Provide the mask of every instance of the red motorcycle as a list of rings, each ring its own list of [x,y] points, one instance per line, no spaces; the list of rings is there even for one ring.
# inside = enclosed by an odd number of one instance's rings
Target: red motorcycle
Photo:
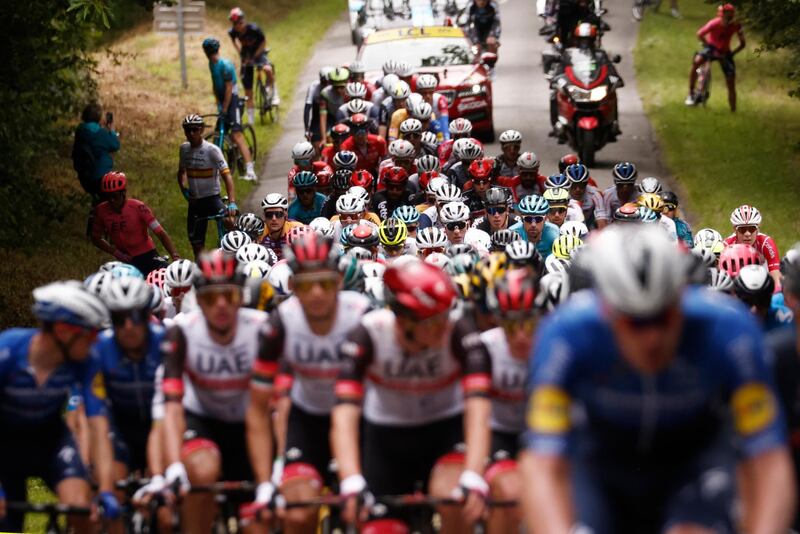
[[[563,68],[551,81],[551,90],[555,92],[557,116],[554,123],[555,133],[561,142],[569,142],[570,146],[577,152],[581,161],[588,166],[594,165],[596,151],[601,149],[606,143],[616,141],[616,137],[620,132],[618,121],[616,89],[624,85],[611,64],[620,62],[620,56],[614,56],[610,61],[604,61],[605,53],[583,48],[567,48],[562,55]]]

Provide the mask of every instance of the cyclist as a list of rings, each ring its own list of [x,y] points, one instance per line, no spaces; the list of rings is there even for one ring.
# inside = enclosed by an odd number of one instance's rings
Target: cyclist
[[[406,225],[409,240],[415,240],[419,222],[421,216],[418,210],[409,206],[400,206],[394,210],[392,217],[399,219]]]
[[[40,476],[63,504],[88,507],[91,501],[88,474],[79,454],[77,446],[62,416],[71,396],[80,397],[88,420],[90,454],[95,479],[99,484],[98,501],[105,517],[112,518],[119,514],[119,505],[113,493],[113,455],[111,443],[108,438],[109,426],[104,405],[105,389],[97,368],[97,361],[88,354],[98,332],[108,324],[108,311],[102,301],[76,281],[54,282],[33,290],[33,314],[40,323],[39,328],[12,328],[0,333],[0,421],[3,429],[3,438],[0,442],[0,481],[3,493],[0,497],[0,527],[5,531],[22,531],[24,517],[22,513],[5,509],[5,500],[26,501],[27,477]],[[70,526],[80,532],[90,532],[88,518],[73,516],[69,518]]]
[[[489,452],[489,430],[486,424],[491,409],[488,397],[490,380],[489,357],[471,322],[451,320],[448,313],[456,298],[456,291],[446,274],[436,266],[418,261],[390,265],[383,274],[388,308],[367,313],[339,347],[343,365],[335,387],[337,403],[332,413],[332,444],[339,471],[341,495],[348,499],[343,517],[355,523],[357,498],[371,491],[380,496],[413,493],[418,482],[427,483],[428,493],[434,497],[450,497],[456,492],[466,498],[462,511],[448,507],[439,510],[443,532],[462,532],[482,515],[488,486],[482,475],[485,459]],[[466,452],[455,452],[463,438],[466,442]]]
[[[323,206],[321,216],[329,219],[336,214],[336,203],[341,196],[346,193],[350,186],[352,171],[345,169],[340,169],[334,172],[332,180],[332,190],[330,195],[326,200]]]
[[[601,216],[595,218],[598,229],[602,229],[611,222],[611,218],[621,206],[627,203],[634,202],[636,198],[636,190],[635,186],[636,182],[637,172],[635,165],[629,162],[621,162],[614,165],[612,171],[613,185],[603,191],[603,201],[605,209],[601,211]]]
[[[288,210],[288,202],[285,196],[278,193],[270,193],[262,200],[261,205],[264,215],[266,226],[264,233],[261,237],[259,244],[263,245],[269,248],[274,252],[278,259],[282,259],[283,246],[286,242],[286,235],[294,228],[302,226],[300,222],[287,220]]]
[[[351,135],[349,125],[340,123],[331,128],[331,134],[332,144],[324,146],[321,151],[321,160],[332,166],[335,154],[342,150],[341,146],[344,141],[348,139]]]
[[[709,61],[718,60],[725,75],[728,94],[729,107],[732,112],[736,112],[736,95],[735,78],[736,70],[733,56],[744,49],[746,45],[743,29],[739,22],[734,21],[735,13],[735,6],[729,3],[718,6],[717,16],[709,21],[696,32],[697,37],[703,44],[703,50],[695,54],[689,78],[689,93],[684,104],[688,106],[696,105],[694,95],[697,78],[697,69]],[[731,39],[734,34],[738,36],[739,44],[733,51],[730,47]]]
[[[588,531],[593,532],[735,532],[730,508],[735,492],[733,465],[737,456],[754,492],[741,495],[745,510],[752,511],[751,532],[786,532],[793,510],[795,492],[783,423],[764,359],[766,351],[760,329],[742,306],[723,304],[729,300],[702,287],[685,287],[685,258],[656,225],[615,225],[599,233],[586,252],[596,290],[582,291],[553,312],[539,327],[530,360],[527,426],[520,466],[524,478],[523,507],[529,531],[540,532]],[[581,407],[581,424],[570,416]],[[730,415],[719,409],[727,403]]]
[[[439,214],[439,220],[443,227],[448,240],[450,244],[454,245],[463,243],[466,232],[470,224],[470,210],[466,204],[462,202],[450,202],[443,205]]]
[[[470,5],[467,12],[466,32],[472,44],[478,47],[479,54],[484,51],[496,53],[500,45],[499,40],[501,32],[501,26],[499,12],[499,8],[496,2],[488,0],[473,0]]]
[[[337,214],[332,217],[331,220],[336,228],[335,235],[339,235],[342,227],[358,223],[363,220],[376,226],[380,225],[380,218],[374,213],[367,210],[365,200],[350,192],[339,197],[336,203]]]
[[[455,141],[453,145],[453,160],[443,167],[442,173],[448,177],[451,182],[463,190],[469,179],[468,170],[473,162],[484,157],[483,147],[476,141],[471,138],[462,138]]]
[[[153,241],[148,233],[149,229],[156,235],[174,260],[180,257],[170,237],[146,204],[136,199],[127,198],[127,179],[125,173],[112,171],[103,176],[100,188],[108,200],[96,206],[92,226],[92,241],[96,247],[110,254],[120,261],[134,265],[145,276],[154,270],[165,266],[159,257]],[[108,235],[108,241],[102,236]]]
[[[552,245],[559,236],[559,230],[557,226],[545,220],[549,211],[549,202],[540,195],[529,195],[522,198],[517,206],[517,211],[521,220],[509,228],[516,232],[526,241],[534,243],[542,258],[546,259],[552,252]]]
[[[597,219],[607,219],[608,215],[605,211],[605,205],[602,192],[596,187],[589,184],[589,170],[585,165],[578,163],[567,167],[564,172],[570,183],[569,188],[570,196],[581,204],[583,212],[585,224],[590,228],[598,227]]]
[[[745,244],[754,247],[765,259],[771,275],[775,282],[775,287],[779,288],[781,283],[780,266],[780,254],[777,246],[773,238],[758,231],[762,221],[762,216],[757,208],[745,204],[733,210],[730,220],[735,232],[723,241],[726,245],[739,244]]]
[[[385,139],[377,135],[368,132],[368,120],[366,116],[362,114],[355,114],[350,119],[350,123],[351,136],[342,143],[342,150],[346,150],[355,153],[358,158],[357,169],[366,170],[373,174],[377,174],[380,162],[387,154],[387,145]]]
[[[750,310],[759,319],[766,333],[767,332],[792,324],[794,318],[790,309],[783,305],[774,303],[773,298],[775,284],[766,266],[758,264],[759,265],[747,265],[741,268],[733,282],[734,293]]]
[[[197,304],[192,284],[195,268],[195,264],[189,260],[185,259],[173,261],[166,269],[164,283],[168,293],[164,301],[165,317],[170,319],[182,312],[187,312],[195,309]]]
[[[202,44],[203,49],[209,61],[209,69],[212,79],[212,88],[217,104],[220,120],[224,121],[226,130],[239,148],[246,165],[246,173],[243,178],[248,181],[257,181],[259,177],[255,174],[253,159],[248,146],[242,133],[241,115],[242,103],[238,95],[236,71],[233,63],[229,60],[221,57],[219,52],[220,43],[216,38],[210,37],[204,40]]]
[[[439,212],[445,203],[457,201],[462,201],[462,191],[456,186],[448,183],[444,183],[435,188],[435,200],[434,205],[427,208],[420,216],[419,227],[424,228],[432,226],[441,226],[439,220]]]
[[[379,109],[379,126],[378,135],[386,140],[392,116],[397,109],[402,109],[406,104],[406,99],[410,96],[411,92],[409,84],[403,81],[398,79],[390,89],[387,95],[380,104]]]
[[[549,209],[546,219],[560,229],[566,221],[574,221],[583,222],[584,215],[580,205],[575,199],[571,198],[569,192],[563,188],[549,188],[543,193],[543,198],[548,201]]]
[[[500,176],[497,180],[498,185],[506,187],[510,189],[514,197],[514,202],[525,196],[532,194],[543,194],[545,177],[539,174],[540,165],[540,161],[534,152],[523,152],[518,158],[516,163],[517,175],[509,177]]]
[[[335,123],[336,112],[344,102],[346,85],[348,82],[350,74],[346,67],[335,67],[328,75],[328,79],[330,85],[322,89],[317,103],[319,111],[319,122],[320,126],[319,133],[322,142],[327,142],[329,130]]]
[[[410,250],[409,245],[414,242],[409,239],[409,234],[405,223],[399,217],[393,216],[383,221],[379,228],[380,254],[388,259],[402,256],[407,254],[412,255],[416,255],[416,250]]]
[[[382,175],[382,183],[385,189],[374,194],[371,200],[372,206],[372,210],[383,220],[389,217],[398,207],[407,205],[414,206],[411,200],[413,193],[409,186],[408,173],[401,167],[394,166],[385,169]]]
[[[676,194],[671,191],[662,191],[660,195],[663,201],[663,207],[661,213],[662,217],[667,217],[673,220],[675,224],[677,236],[689,249],[694,248],[694,243],[691,228],[687,222],[681,218],[678,209],[678,199]]]
[[[453,145],[456,140],[462,138],[470,138],[472,131],[472,123],[467,119],[460,117],[450,122],[448,127],[449,139],[442,141],[437,148],[437,154],[443,166],[451,160]]]
[[[253,91],[254,73],[257,70],[259,76],[264,75],[266,79],[266,83],[272,90],[272,104],[277,107],[280,103],[280,98],[275,86],[274,69],[267,57],[267,42],[264,33],[255,23],[246,21],[244,11],[237,6],[230,10],[229,19],[232,25],[228,33],[235,47],[239,53],[241,63],[240,74],[247,99],[247,107],[248,119],[251,124],[255,124]]]
[[[380,163],[378,176],[379,178],[379,185],[382,186],[383,173],[389,168],[395,166],[403,168],[409,175],[415,173],[417,170],[415,166],[415,159],[417,153],[412,143],[401,138],[390,143],[388,147],[389,157]]]
[[[424,73],[419,75],[415,81],[415,86],[416,90],[422,97],[423,101],[431,105],[434,115],[434,120],[438,123],[436,130],[442,134],[442,140],[447,140],[450,138],[449,123],[449,105],[446,97],[436,91],[438,80],[433,74]]]
[[[521,155],[522,134],[518,131],[512,129],[502,132],[498,138],[502,153],[498,155],[494,158],[494,167],[493,174],[495,179],[502,177],[513,177],[519,174],[518,160]]]
[[[487,232],[491,236],[497,231],[510,228],[520,222],[520,219],[512,213],[511,206],[511,196],[506,188],[498,187],[492,187],[487,191],[483,200],[485,214],[475,220],[471,227]]]
[[[313,172],[307,171],[301,171],[294,176],[293,183],[297,196],[288,207],[288,218],[308,225],[315,218],[320,216],[326,198],[323,194],[316,192],[316,186],[318,182],[317,176]]]
[[[486,211],[485,201],[487,192],[492,188],[494,180],[493,173],[493,167],[495,162],[491,159],[485,158],[479,158],[472,162],[467,169],[467,176],[468,180],[464,183],[464,200],[469,207],[473,218],[479,218],[485,215]]]
[[[195,114],[190,114],[184,118],[182,124],[187,141],[180,146],[179,163],[177,175],[178,184],[189,205],[187,219],[188,237],[196,257],[204,247],[209,217],[227,215],[231,220],[237,211],[235,186],[229,168],[219,147],[203,139],[203,133],[205,126],[203,118]],[[226,208],[220,197],[220,178],[224,179],[229,203]]]
[[[159,431],[150,432],[154,425],[151,415],[156,372],[161,364],[160,345],[164,336],[164,328],[152,323],[151,304],[153,292],[159,288],[152,288],[143,280],[131,276],[111,280],[102,292],[102,297],[110,312],[112,328],[103,331],[92,348],[92,357],[99,361],[100,379],[105,387],[111,419],[115,462],[115,479],[125,479],[130,472],[144,474],[147,466],[154,475],[162,472],[161,459],[152,457],[148,463],[147,451],[154,446],[151,442],[161,438]]]
[[[318,104],[321,92],[329,83],[328,76],[333,69],[332,67],[322,67],[319,72],[319,77],[308,87],[304,104],[303,122],[306,140],[312,143],[315,150],[319,150],[321,144],[325,141],[320,134],[320,117]]]
[[[242,307],[242,285],[244,277],[236,268],[236,258],[218,250],[201,254],[194,280],[199,309],[176,317],[162,344],[164,367],[163,391],[165,404],[164,430],[164,452],[167,462],[164,478],[167,486],[177,484],[185,495],[182,504],[182,530],[193,533],[210,533],[216,509],[213,493],[186,493],[192,485],[208,485],[220,480],[253,480],[251,468],[246,456],[245,417],[249,403],[248,386],[256,357],[263,343],[260,333],[266,323],[266,314],[258,310]],[[256,502],[270,502],[275,487],[260,481],[256,494]],[[272,440],[268,434],[264,443],[268,447]]]
[[[278,439],[285,447],[277,452],[284,460],[280,492],[288,502],[310,500],[320,494],[324,481],[331,481],[330,415],[335,405],[334,383],[342,365],[337,350],[371,304],[365,296],[349,291],[339,291],[342,276],[337,272],[338,254],[331,239],[311,233],[295,240],[287,246],[284,254],[293,273],[293,296],[281,303],[270,316],[264,335],[264,342],[254,369],[247,432],[252,457],[262,459],[254,464],[257,480],[269,480],[268,460],[270,456],[267,427],[273,402],[271,388],[263,389],[264,383],[268,385],[280,363],[283,369],[276,380],[282,393],[286,395],[288,402],[280,404],[277,429]],[[286,512],[285,527],[288,532],[317,532],[317,508],[297,508]]]
[[[664,229],[668,236],[675,241],[678,240],[675,222],[670,218],[662,215],[664,203],[662,199],[659,195],[652,193],[642,193],[637,200],[637,205],[641,207],[647,208],[655,212],[659,226]]]

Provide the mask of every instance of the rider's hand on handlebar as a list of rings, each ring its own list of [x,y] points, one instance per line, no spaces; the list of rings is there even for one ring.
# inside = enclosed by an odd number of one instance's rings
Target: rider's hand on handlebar
[[[227,207],[228,216],[233,217],[235,217],[238,213],[238,207],[236,203],[234,202],[230,202]]]
[[[104,491],[99,493],[95,499],[96,504],[100,506],[102,517],[106,519],[117,519],[120,515],[120,506],[114,493],[110,491]]]
[[[153,495],[157,494],[163,491],[167,486],[165,478],[162,475],[158,474],[152,477],[148,483],[137,490],[132,497],[134,504],[140,505],[147,504]]]
[[[340,494],[345,500],[344,506],[342,510],[342,516],[345,522],[349,524],[353,524],[366,521],[369,514],[369,510],[374,503],[374,497],[367,489],[366,481],[362,475],[356,474],[348,477],[341,481],[340,486]]]
[[[188,493],[191,487],[185,467],[181,462],[176,462],[167,467],[164,475],[166,486],[172,487],[176,487],[182,495]]]
[[[471,523],[480,519],[484,514],[486,510],[486,501],[489,491],[489,487],[487,483],[481,475],[473,471],[465,470],[459,478],[459,487],[455,489],[453,493],[454,497],[464,499],[464,504],[462,512],[466,520]]]

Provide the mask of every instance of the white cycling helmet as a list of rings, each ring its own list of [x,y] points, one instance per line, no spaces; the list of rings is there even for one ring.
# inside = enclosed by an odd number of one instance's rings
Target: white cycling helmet
[[[711,228],[705,228],[698,230],[694,236],[694,249],[707,249],[719,255],[725,246],[723,237],[719,232]]]
[[[332,237],[334,233],[334,229],[333,225],[330,220],[324,217],[317,217],[310,222],[309,226],[319,235]]]
[[[569,278],[565,272],[547,272],[541,279],[539,283],[539,292],[536,297],[536,304],[538,308],[551,312],[561,303],[567,299],[570,291],[569,282]]]
[[[234,253],[244,246],[252,242],[251,238],[245,233],[241,231],[235,230],[226,233],[220,242],[222,250],[227,252]]]
[[[439,204],[443,204],[451,202],[462,202],[462,192],[457,186],[449,183],[446,183],[440,187],[435,193],[436,197],[436,202]]]
[[[379,263],[375,261],[367,260],[369,261],[362,261],[360,265],[363,274],[365,278],[377,278],[382,279],[386,268],[384,264]]]
[[[435,252],[428,255],[424,260],[425,263],[431,264],[445,271],[449,270],[452,263],[451,258],[446,255],[446,254]]]
[[[412,92],[407,98],[405,102],[405,106],[410,116],[413,109],[418,103],[423,102],[423,97],[420,93]]]
[[[267,247],[256,243],[250,243],[242,246],[236,252],[236,259],[241,264],[246,264],[252,261],[259,260],[268,262],[270,258]]]
[[[367,88],[365,84],[360,82],[350,82],[346,85],[345,92],[346,96],[352,99],[358,98],[359,99],[364,99],[367,94]]]
[[[435,171],[439,171],[441,166],[440,162],[437,156],[429,154],[427,154],[419,157],[416,161],[416,166],[419,173]]]
[[[758,209],[752,206],[746,204],[741,206],[740,206],[733,211],[730,218],[731,223],[735,228],[741,226],[760,226],[762,219],[761,215]]]
[[[242,264],[240,267],[240,271],[246,278],[257,278],[262,279],[268,276],[272,269],[271,265],[266,260],[257,259]]]
[[[709,275],[708,287],[713,290],[727,293],[731,293],[734,289],[734,283],[733,279],[727,271],[712,267],[708,269]]]
[[[415,241],[418,249],[419,250],[434,248],[446,248],[449,242],[445,233],[437,227],[427,227],[418,231]]]
[[[102,299],[111,312],[149,309],[152,301],[152,296],[155,288],[153,288],[142,279],[131,277],[125,277],[111,280],[104,286],[103,290]]]
[[[409,62],[405,61],[398,61],[397,66],[395,72],[400,78],[404,78],[409,77],[413,75],[415,70],[413,66]]]
[[[538,171],[541,162],[536,154],[532,152],[524,152],[517,158],[517,165],[520,170],[533,171]]]
[[[549,254],[545,259],[545,273],[558,273],[566,275],[571,264],[570,260],[566,259],[560,258],[553,254]]]
[[[286,261],[282,260],[273,266],[267,275],[267,280],[273,287],[278,295],[278,296],[285,297],[291,295],[292,293],[289,287],[289,280],[293,274],[291,269]]]
[[[315,153],[314,147],[310,142],[306,141],[302,141],[295,144],[292,149],[292,160],[307,160],[312,159]]]
[[[104,288],[111,280],[115,278],[110,271],[99,271],[91,275],[84,281],[84,286],[93,294],[102,298],[103,298],[103,292]]]
[[[421,121],[424,120],[430,120],[432,117],[433,109],[431,105],[426,102],[422,101],[415,104],[411,110],[410,116]]]
[[[171,263],[167,268],[165,279],[165,285],[172,287],[180,287],[182,288],[191,286],[192,284],[196,268],[195,264],[191,261],[187,259],[180,259]]]
[[[414,118],[409,118],[401,122],[399,130],[401,134],[421,133],[422,129],[422,123],[418,119]]]
[[[381,85],[384,91],[387,95],[391,93],[392,90],[395,86],[400,80],[396,74],[392,73],[388,73],[382,78]]]
[[[389,144],[388,151],[390,155],[394,158],[406,159],[414,157],[415,153],[414,146],[409,141],[402,139],[396,139]]]
[[[349,193],[346,193],[338,198],[336,202],[336,210],[338,214],[347,214],[362,213],[365,208],[364,201],[357,196]]]
[[[433,74],[425,73],[419,75],[416,80],[416,88],[419,90],[435,90],[438,84],[437,78]]]
[[[366,205],[370,197],[369,193],[367,191],[364,187],[360,186],[353,186],[348,189],[347,194],[353,195],[361,199],[365,204],[365,208],[366,210]]]
[[[390,58],[385,61],[382,66],[382,70],[384,74],[384,77],[388,75],[393,75],[396,73],[398,62],[395,60]]]
[[[458,201],[453,201],[447,203],[442,206],[439,212],[439,218],[442,223],[459,222],[468,222],[470,217],[470,209],[465,203]]]
[[[472,138],[462,138],[456,140],[453,145],[453,153],[456,159],[461,160],[472,160],[477,159],[483,156],[483,147],[474,142]]]
[[[635,317],[652,317],[677,300],[686,282],[687,263],[685,257],[677,251],[674,243],[659,226],[641,225],[611,225],[593,239],[588,247],[592,258],[587,263],[591,268],[597,290],[605,302],[618,312]]]
[[[125,264],[123,262],[114,260],[115,261],[109,261],[102,264],[98,270],[98,272],[112,272],[115,268]]]
[[[447,178],[442,176],[436,176],[429,181],[426,189],[426,193],[430,195],[436,195],[439,190],[443,187],[450,184]]]
[[[279,193],[270,193],[265,196],[261,203],[261,208],[265,210],[273,208],[288,209],[288,201],[285,196]]]
[[[439,145],[439,142],[436,136],[436,134],[428,130],[421,133],[421,144],[425,147],[433,151],[436,151]]]
[[[520,132],[516,130],[510,129],[501,133],[498,139],[500,144],[515,143],[522,143],[522,136]]]
[[[642,179],[638,186],[639,192],[643,194],[646,193],[659,194],[662,190],[662,186],[658,179],[654,177],[647,177]]]
[[[459,117],[450,122],[448,128],[451,135],[468,135],[472,133],[473,127],[471,122],[467,119]]]
[[[588,228],[584,222],[580,221],[565,221],[559,229],[560,235],[571,235],[582,240],[585,239],[589,232]]]
[[[411,93],[409,85],[404,81],[400,80],[395,83],[391,90],[390,95],[394,100],[406,100]]]
[[[102,329],[108,327],[110,322],[108,309],[101,298],[87,290],[79,281],[70,281],[55,282],[33,289],[33,296],[34,302],[32,310],[34,316],[39,320],[45,323],[61,322],[92,329]]]
[[[464,236],[464,243],[469,245],[480,253],[487,253],[492,247],[491,236],[486,232],[477,228],[469,228]]]
[[[347,103],[347,109],[350,114],[353,115],[360,113],[365,113],[367,109],[367,103],[363,99],[359,98],[354,98]]]

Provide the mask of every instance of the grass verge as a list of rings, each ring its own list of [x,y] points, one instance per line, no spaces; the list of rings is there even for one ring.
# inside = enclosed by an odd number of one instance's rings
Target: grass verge
[[[746,33],[748,47],[736,56],[738,108],[736,114],[729,111],[724,77],[717,63],[713,66],[711,99],[706,108],[688,108],[684,106],[692,54],[700,48],[694,32],[715,14],[715,6],[700,2],[681,2],[682,20],[672,19],[664,8],[661,13],[648,12],[643,21],[634,55],[637,80],[647,114],[658,136],[667,165],[685,192],[683,202],[688,208],[695,228],[714,227],[726,236],[730,231],[729,214],[738,204],[751,203],[760,209],[764,218],[762,230],[775,238],[781,251],[786,251],[800,236],[797,202],[800,197],[800,185],[796,170],[800,161],[800,101],[786,96],[790,85],[785,76],[787,69],[786,55],[779,53],[755,54],[757,36]]]
[[[315,44],[342,11],[341,0],[208,0],[206,30],[203,35],[187,36],[188,90],[180,88],[178,45],[175,36],[158,36],[151,33],[149,18],[107,45],[114,53],[98,52],[98,75],[100,98],[106,109],[113,112],[121,137],[122,150],[115,156],[115,168],[125,171],[129,180],[129,197],[141,199],[150,205],[175,242],[182,255],[192,257],[186,234],[186,204],[177,187],[175,179],[178,148],[183,139],[180,121],[188,112],[211,113],[215,110],[207,64],[200,45],[205,35],[216,35],[222,43],[222,56],[235,59],[235,51],[227,36],[229,8],[238,5],[265,30],[271,50],[270,57],[276,67],[283,110],[289,110],[294,86]],[[0,264],[0,329],[31,323],[30,292],[34,287],[55,279],[87,277],[103,262],[112,259],[96,249],[84,236],[89,204],[75,201],[46,228],[37,229],[38,238],[19,248],[0,250],[5,261]],[[30,178],[42,180],[50,194],[60,198],[83,198],[69,158],[72,139],[67,137],[61,146],[45,154],[41,168]],[[260,125],[256,120],[259,155],[261,159],[281,134],[281,124]],[[251,184],[239,180],[236,185],[238,199],[244,199],[252,188]]]

